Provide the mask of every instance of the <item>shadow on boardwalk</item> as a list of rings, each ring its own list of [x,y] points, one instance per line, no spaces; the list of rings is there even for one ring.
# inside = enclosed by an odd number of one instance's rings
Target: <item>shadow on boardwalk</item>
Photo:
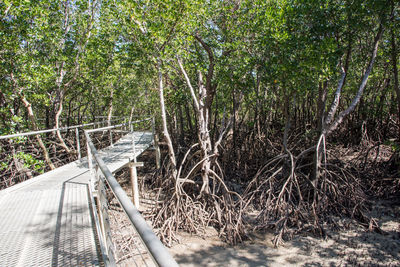
[[[89,195],[88,185],[83,183],[79,183],[67,181],[63,183],[59,198],[52,199],[58,204],[52,203],[55,208],[50,211],[43,214],[42,222],[36,221],[30,225],[28,234],[33,236],[36,241],[37,248],[29,250],[31,253],[30,258],[36,258],[35,262],[29,262],[35,266],[101,266],[101,258],[97,238],[96,228],[94,222]],[[33,255],[40,249],[47,251],[42,258],[38,255]],[[49,257],[51,252],[51,259]]]

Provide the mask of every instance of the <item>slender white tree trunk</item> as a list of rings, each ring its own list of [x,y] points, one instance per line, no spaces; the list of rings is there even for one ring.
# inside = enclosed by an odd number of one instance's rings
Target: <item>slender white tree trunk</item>
[[[173,176],[176,180],[177,178],[177,164],[174,150],[171,138],[168,130],[167,123],[167,119],[165,107],[164,94],[163,78],[162,71],[161,60],[158,60],[158,68],[159,90],[159,96],[161,111],[161,116],[163,129],[163,133],[167,143],[168,148],[168,152],[170,159],[172,167]]]
[[[342,76],[339,82],[337,90],[329,112],[322,132],[325,136],[329,134],[333,131],[340,125],[344,118],[354,110],[360,100],[367,83],[368,79],[373,67],[376,58],[380,40],[381,40],[384,30],[383,24],[381,24],[378,31],[377,35],[375,37],[372,54],[367,68],[363,76],[358,90],[356,95],[353,99],[351,103],[348,108],[341,112],[339,114],[335,120],[334,117],[338,106],[341,92],[346,75],[346,71],[342,68]]]
[[[194,104],[198,121],[198,137],[200,145],[202,155],[201,174],[202,180],[202,184],[201,193],[205,193],[207,194],[210,192],[209,187],[209,178],[211,167],[211,161],[210,157],[213,151],[208,126],[209,114],[205,105],[206,95],[207,94],[206,89],[202,81],[202,75],[199,71],[199,97],[196,96],[194,89],[186,72],[184,68],[180,58],[178,58],[178,63],[188,85]]]

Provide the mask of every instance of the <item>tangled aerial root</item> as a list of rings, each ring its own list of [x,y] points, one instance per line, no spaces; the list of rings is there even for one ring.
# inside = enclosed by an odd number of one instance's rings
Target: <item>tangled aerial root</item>
[[[385,195],[398,190],[398,175],[391,175],[389,179],[383,180],[379,178],[371,179],[366,175],[365,160],[361,153],[357,153],[341,158],[335,154],[344,152],[340,150],[327,151],[324,144],[321,163],[318,167],[318,176],[314,176],[316,145],[307,149],[296,147],[296,156],[286,149],[284,153],[277,150],[267,150],[275,155],[263,155],[270,159],[262,164],[258,162],[251,166],[261,166],[257,172],[252,172],[253,179],[244,181],[244,186],[231,177],[228,184],[239,185],[239,189],[233,192],[228,189],[222,177],[229,164],[224,165],[224,168],[217,168],[218,174],[214,170],[210,179],[211,192],[207,194],[201,194],[202,181],[198,172],[194,171],[188,180],[175,181],[166,162],[156,182],[158,190],[158,203],[152,216],[153,224],[163,242],[170,246],[177,239],[176,232],[181,230],[202,235],[208,226],[212,226],[218,230],[220,237],[230,244],[235,244],[242,241],[246,235],[246,227],[251,226],[251,230],[275,229],[274,245],[278,246],[286,239],[301,231],[306,231],[322,237],[329,235],[329,227],[340,228],[344,225],[339,221],[343,218],[351,218],[371,231],[382,232],[377,222],[368,216],[371,205],[370,194],[367,186],[372,184],[379,189],[384,181],[392,186],[385,186]],[[195,155],[184,169],[183,173],[187,174],[191,172],[199,159]],[[258,215],[256,220],[249,220],[246,226],[249,208],[256,210]],[[241,150],[242,158],[253,158]],[[394,164],[398,162],[397,158],[386,163]],[[237,162],[230,160],[233,165],[240,166]],[[354,155],[361,155],[361,160],[357,159]],[[241,168],[231,167],[235,172]],[[248,160],[245,164],[253,164]],[[237,172],[243,177],[244,173]]]
[[[209,194],[200,193],[199,185],[201,177],[194,175],[192,180],[178,181],[177,183],[167,170],[167,175],[159,175],[158,177],[164,176],[163,181],[159,181],[157,204],[154,208],[153,216],[151,219],[153,226],[163,243],[170,247],[178,239],[176,235],[177,231],[182,230],[190,233],[199,234],[204,234],[207,227],[212,226],[217,229],[221,238],[230,244],[236,244],[241,241],[245,233],[242,219],[243,209],[243,202],[240,196],[236,193],[229,190],[222,179],[213,171],[212,182],[210,186],[212,189]]]
[[[333,164],[326,163],[321,167],[319,180],[311,180],[309,170],[313,165],[302,158],[295,158],[289,154],[284,154],[275,157],[267,162],[258,172],[245,191],[245,197],[246,205],[254,205],[260,212],[258,217],[257,228],[273,228],[276,232],[273,245],[278,246],[282,243],[285,234],[290,235],[297,231],[309,230],[321,236],[325,236],[324,222],[330,222],[333,216],[347,216],[355,219],[359,222],[372,230],[380,230],[376,222],[370,219],[365,215],[368,208],[368,203],[360,179],[345,169]]]

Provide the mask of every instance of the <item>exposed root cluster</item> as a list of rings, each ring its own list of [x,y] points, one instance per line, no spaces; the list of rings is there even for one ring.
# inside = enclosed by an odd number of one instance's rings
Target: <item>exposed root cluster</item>
[[[258,228],[274,228],[276,231],[276,237],[274,243],[276,246],[280,244],[285,234],[290,234],[289,229],[295,230],[301,230],[308,229],[319,235],[325,235],[325,231],[323,227],[323,223],[331,219],[331,215],[345,215],[356,219],[364,223],[370,223],[364,214],[367,208],[366,198],[359,179],[347,171],[334,165],[328,164],[323,168],[321,177],[319,181],[312,181],[305,172],[306,165],[296,166],[297,161],[291,161],[294,163],[288,164],[289,160],[287,155],[280,155],[270,160],[265,166],[260,169],[255,177],[248,186],[245,193],[247,206],[251,204],[261,211],[258,217]]]
[[[351,218],[371,231],[381,232],[377,221],[369,217],[372,196],[397,195],[399,188],[397,155],[383,146],[379,147],[373,142],[347,148],[339,146],[326,147],[324,139],[320,139],[317,146],[312,146],[312,141],[294,134],[288,138],[287,149],[278,150],[279,140],[271,141],[265,138],[250,135],[238,137],[234,146],[229,138],[221,157],[222,164],[216,164],[215,172],[210,181],[211,194],[201,194],[202,181],[198,170],[194,168],[200,159],[194,151],[181,171],[187,179],[174,180],[166,161],[163,169],[159,173],[156,184],[159,191],[159,202],[152,220],[162,240],[169,246],[176,238],[175,231],[182,230],[201,235],[207,226],[214,226],[219,232],[221,237],[231,244],[242,241],[246,235],[245,225],[248,211],[253,210],[258,212],[257,220],[249,220],[246,229],[263,230],[267,228],[275,229],[274,245],[278,246],[286,239],[290,239],[292,235],[301,231],[308,231],[319,236],[326,236],[330,227],[344,227],[338,220],[344,217]],[[315,157],[317,153],[320,158],[320,164],[315,172]],[[383,164],[388,172],[378,174],[372,170],[381,171]],[[230,177],[226,182],[221,178],[223,173]],[[233,147],[238,150],[229,154]],[[389,176],[385,179],[381,179],[383,175]],[[262,164],[260,159],[265,159]]]
[[[171,246],[174,241],[177,241],[176,232],[180,230],[201,235],[208,226],[213,226],[219,231],[220,237],[230,244],[235,244],[242,241],[244,233],[244,228],[242,219],[243,211],[243,202],[240,196],[236,193],[229,190],[222,179],[216,173],[210,183],[211,193],[207,194],[202,194],[200,189],[201,185],[201,178],[199,174],[190,170],[191,178],[181,179],[176,180],[171,176],[163,175],[163,181],[158,180],[158,200],[153,215],[152,221],[153,225],[161,239],[166,245]],[[191,164],[196,165],[193,161]]]

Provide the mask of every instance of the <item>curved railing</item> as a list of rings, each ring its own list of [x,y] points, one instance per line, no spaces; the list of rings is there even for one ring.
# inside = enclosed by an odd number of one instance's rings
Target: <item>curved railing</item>
[[[160,266],[179,266],[158,238],[154,233],[119,183],[118,182],[101,157],[92,141],[90,134],[99,131],[110,131],[117,128],[129,126],[131,134],[134,131],[132,125],[148,121],[152,121],[153,136],[154,141],[154,121],[150,118],[144,120],[121,124],[90,130],[84,131],[86,137],[88,150],[88,162],[92,177],[90,184],[93,202],[93,206],[97,206],[97,210],[98,214],[94,214],[100,241],[100,245],[103,255],[103,259],[106,266],[112,266],[116,265],[113,239],[110,227],[110,216],[108,212],[108,206],[110,205],[105,188],[109,188],[112,193],[122,208],[141,241],[149,253],[155,265]],[[132,150],[135,151],[135,143],[132,139]]]

